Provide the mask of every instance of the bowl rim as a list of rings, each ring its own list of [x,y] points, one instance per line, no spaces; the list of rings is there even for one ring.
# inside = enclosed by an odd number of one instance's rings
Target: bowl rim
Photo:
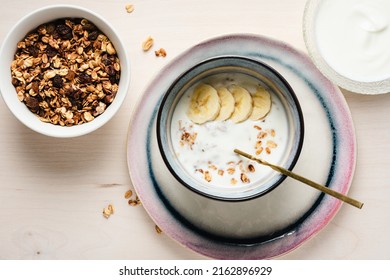
[[[162,141],[161,132],[161,122],[164,105],[166,102],[172,90],[175,86],[185,75],[202,65],[216,60],[225,59],[236,59],[249,61],[267,69],[279,79],[287,89],[296,107],[299,122],[298,129],[299,132],[296,152],[290,164],[286,169],[291,171],[297,163],[302,149],[304,138],[304,120],[302,110],[298,99],[292,87],[282,75],[272,67],[261,61],[243,56],[235,55],[221,55],[223,56],[218,56],[207,59],[195,64],[178,76],[171,84],[165,92],[158,109],[156,120],[156,135],[158,147],[163,160],[167,168],[177,181],[190,190],[205,197],[226,202],[238,202],[250,200],[264,195],[272,191],[284,181],[288,177],[282,174],[278,174],[279,179],[272,185],[266,189],[249,195],[236,197],[227,197],[215,195],[202,191],[187,182],[179,176],[171,164],[165,153],[164,145]]]
[[[378,81],[367,82],[354,80],[347,77],[339,73],[325,61],[318,48],[315,37],[315,26],[314,19],[317,14],[320,7],[325,1],[323,0],[307,0],[303,13],[302,30],[305,44],[310,58],[323,75],[341,87],[354,93],[370,95],[383,94],[390,92],[390,78],[383,79]]]
[[[26,34],[41,24],[61,18],[71,18],[84,17],[97,25],[100,30],[112,41],[117,51],[118,56],[120,60],[121,70],[120,81],[118,85],[118,91],[113,102],[107,108],[105,112],[91,122],[67,127],[42,122],[21,102],[16,97],[9,93],[13,86],[11,83],[9,68],[4,69],[0,69],[1,76],[0,81],[0,94],[8,108],[15,117],[28,128],[43,135],[58,138],[68,138],[82,136],[90,133],[98,129],[107,123],[115,115],[122,105],[127,95],[129,88],[131,76],[130,62],[126,52],[125,46],[122,40],[111,24],[101,15],[87,8],[81,6],[69,4],[54,4],[44,6],[27,13],[14,24],[4,38],[0,51],[0,67],[5,66],[7,64],[11,65],[12,59],[8,62],[10,50],[7,48],[12,46],[13,54],[16,50],[16,43]],[[39,22],[34,26],[29,26],[25,24],[30,21]],[[46,14],[50,14],[44,18],[49,18],[49,20],[44,19],[40,20],[36,18]],[[23,33],[21,38],[16,38],[15,34]],[[65,12],[63,16],[58,15],[63,8]],[[20,103],[26,107],[15,105]],[[29,112],[33,118],[29,119]],[[75,13],[74,17],[70,13]]]

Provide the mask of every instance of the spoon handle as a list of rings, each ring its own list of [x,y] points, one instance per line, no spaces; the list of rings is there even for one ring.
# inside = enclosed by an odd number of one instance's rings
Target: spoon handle
[[[279,166],[275,165],[263,160],[257,158],[240,150],[236,149],[235,148],[234,152],[240,155],[255,161],[261,164],[269,167],[276,171],[310,186],[327,194],[328,194],[345,202],[360,209],[363,207],[363,203],[331,189],[299,175],[289,170]]]

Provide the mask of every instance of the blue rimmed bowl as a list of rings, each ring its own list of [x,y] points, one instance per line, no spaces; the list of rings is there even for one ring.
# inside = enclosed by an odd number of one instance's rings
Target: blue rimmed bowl
[[[251,199],[266,194],[277,187],[286,177],[274,171],[257,166],[255,172],[266,172],[266,174],[245,184],[241,184],[237,186],[219,185],[200,179],[187,169],[174,146],[177,139],[173,139],[172,129],[177,129],[176,120],[174,116],[176,110],[183,110],[180,104],[182,99],[189,98],[188,94],[197,84],[214,82],[226,85],[243,83],[248,85],[248,80],[264,87],[271,95],[273,101],[270,115],[275,111],[274,115],[258,122],[259,124],[277,122],[283,122],[286,128],[285,136],[281,139],[283,148],[279,151],[280,157],[274,163],[291,170],[294,166],[298,159],[302,148],[304,136],[304,122],[300,104],[293,90],[284,77],[271,67],[259,61],[238,56],[220,56],[203,61],[187,70],[174,81],[165,94],[158,111],[156,128],[158,146],[162,157],[167,167],[174,177],[185,187],[203,196],[224,201],[241,201]],[[240,146],[240,139],[236,142],[231,142],[235,145],[221,152],[233,154],[233,149]],[[227,142],[236,131],[224,135]],[[195,151],[193,155],[198,157],[199,153]],[[210,161],[215,157],[210,154]],[[194,123],[191,127],[198,127]],[[245,146],[241,148],[249,150]],[[255,122],[252,126],[257,126]],[[239,161],[238,155],[231,155],[236,156]]]

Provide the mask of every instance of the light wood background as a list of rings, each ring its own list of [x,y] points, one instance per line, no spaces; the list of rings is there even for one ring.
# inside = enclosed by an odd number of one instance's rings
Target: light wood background
[[[219,35],[233,33],[251,33],[265,35],[288,43],[299,50],[306,52],[302,32],[302,22],[305,0],[243,0],[239,1],[221,0],[163,0],[159,1],[145,0],[122,1],[118,0],[49,1],[1,0],[0,19],[0,44],[10,28],[23,16],[38,7],[63,2],[80,5],[101,14],[114,26],[125,43],[131,61],[132,79],[128,95],[118,114],[107,124],[97,131],[86,136],[72,139],[55,139],[40,135],[23,126],[9,111],[1,98],[0,103],[0,259],[206,259],[183,247],[165,235],[156,233],[152,221],[141,206],[131,207],[123,195],[131,186],[126,160],[126,144],[127,130],[134,107],[146,86],[158,71],[177,55],[198,42]],[[280,259],[390,259],[390,113],[390,95],[364,96],[343,91],[351,110],[356,129],[358,144],[358,162],[350,195],[366,203],[361,211],[345,204],[329,225],[313,238]],[[165,58],[156,58],[153,52],[144,53],[141,49],[141,43],[150,34],[155,40],[155,48],[164,47],[169,55]],[[107,220],[101,214],[103,208],[111,203],[116,207],[116,213]],[[133,3],[136,9],[130,14],[125,12],[126,3]]]

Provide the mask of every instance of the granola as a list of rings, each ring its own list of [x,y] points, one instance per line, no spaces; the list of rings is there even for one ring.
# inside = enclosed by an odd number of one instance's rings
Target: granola
[[[155,51],[155,55],[158,57],[166,57],[167,53],[165,49],[163,48],[161,48]]]
[[[142,43],[142,48],[144,51],[148,51],[153,45],[154,43],[154,39],[150,36],[148,36],[146,40]]]
[[[157,234],[161,234],[162,232],[162,231],[158,225],[155,225],[155,232],[156,230]]]
[[[117,94],[121,68],[119,59],[112,43],[107,36],[100,31],[95,25],[86,19],[76,18],[64,18],[41,25],[25,36],[17,45],[17,50],[11,65],[12,83],[15,87],[18,99],[26,104],[27,108],[39,117],[41,121],[63,126],[77,125],[89,122],[103,113],[112,102]]]
[[[110,203],[107,207],[103,208],[103,209],[102,213],[105,218],[108,219],[113,213],[114,215],[115,210],[114,206],[111,204]]]
[[[239,184],[248,184],[252,182],[256,176],[256,174],[262,171],[256,170],[256,166],[249,161],[240,159],[226,162],[222,162],[219,160],[208,160],[206,163],[204,159],[202,159],[195,165],[193,165],[195,173],[200,173],[197,176],[206,182],[211,183],[210,182],[227,185],[229,184],[233,186]],[[253,136],[249,139],[253,142],[253,150],[256,155],[270,155],[278,146],[275,129],[271,128],[263,128],[257,124],[251,126]],[[201,130],[197,130],[198,126],[182,120],[178,120],[179,136],[178,142],[180,147],[184,149],[196,152],[200,151],[205,152],[205,150],[199,148],[199,145],[202,145],[202,139],[198,139],[198,134],[202,133]],[[220,178],[228,178],[228,180],[222,179]],[[221,130],[223,128],[217,128]]]

